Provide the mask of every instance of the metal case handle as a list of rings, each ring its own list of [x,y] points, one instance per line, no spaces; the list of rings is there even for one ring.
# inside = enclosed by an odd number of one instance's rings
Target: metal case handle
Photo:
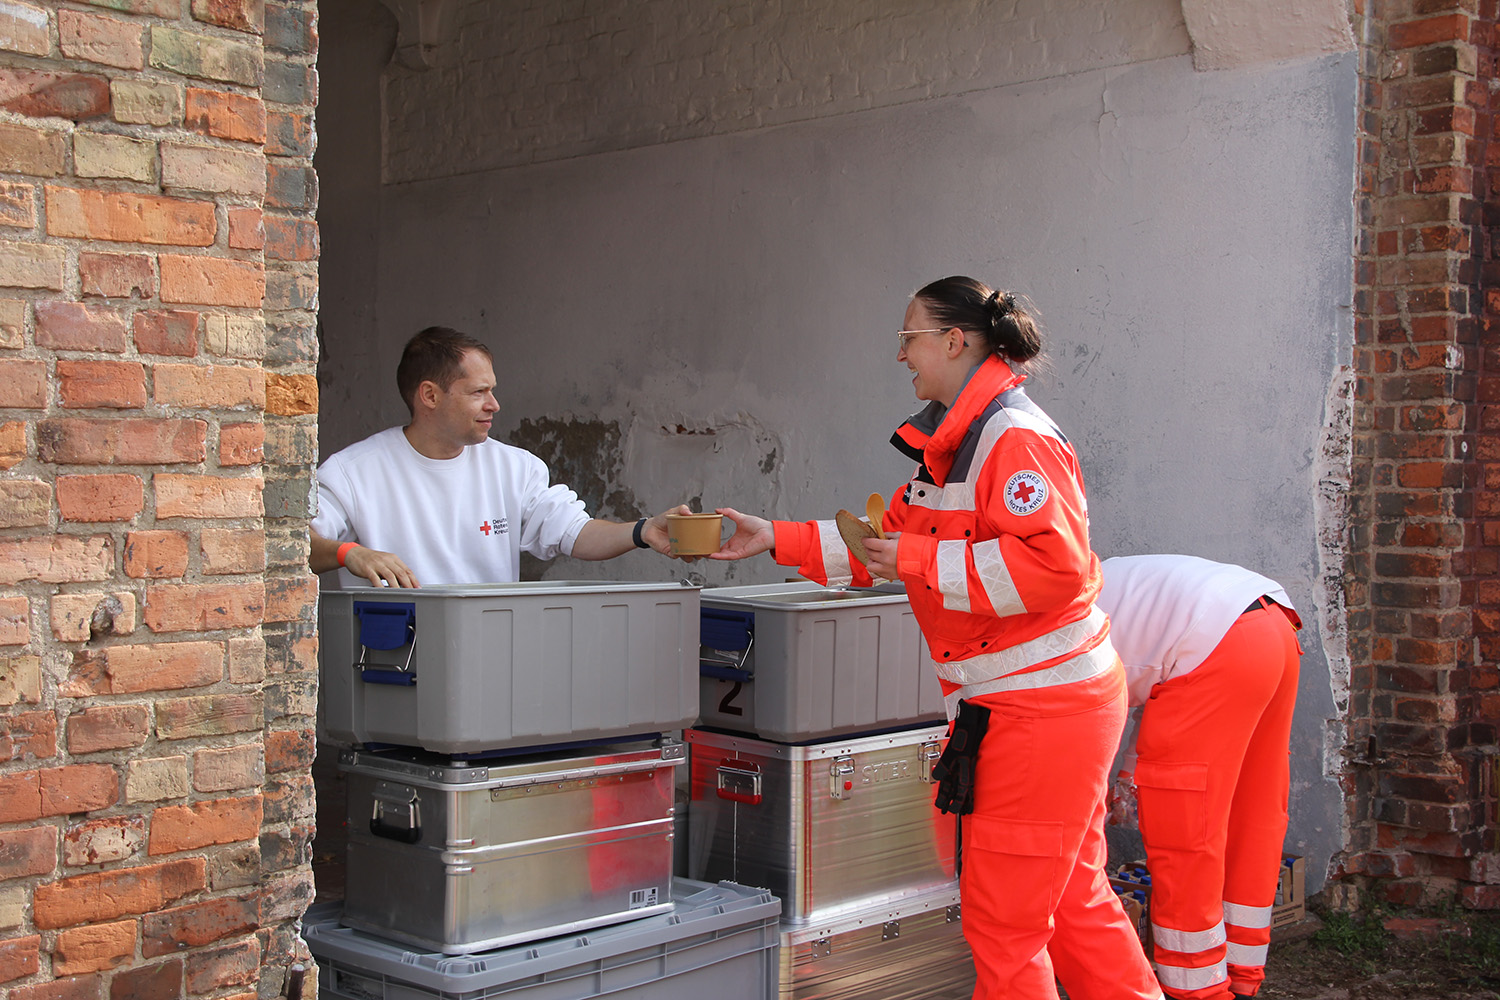
[[[374,790],[372,797],[372,814],[370,822],[370,832],[375,836],[408,844],[417,843],[421,837],[420,811],[417,794],[413,788],[382,783]],[[385,822],[386,806],[391,806],[394,811],[405,811],[405,826]]]
[[[759,766],[753,762],[735,758],[726,758],[720,764],[717,770],[717,794],[719,798],[749,805],[759,805],[762,800],[761,772]]]

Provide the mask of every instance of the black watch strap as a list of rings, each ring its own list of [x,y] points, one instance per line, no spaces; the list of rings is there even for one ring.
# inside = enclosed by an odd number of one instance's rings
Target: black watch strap
[[[649,518],[642,518],[637,521],[633,530],[632,538],[635,546],[638,548],[651,548],[650,544],[643,539],[643,530]]]

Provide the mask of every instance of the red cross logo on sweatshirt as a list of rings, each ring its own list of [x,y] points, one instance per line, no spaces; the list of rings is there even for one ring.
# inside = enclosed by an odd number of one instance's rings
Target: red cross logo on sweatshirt
[[[487,536],[490,534],[491,530],[490,521],[484,521],[481,525],[479,530]]]

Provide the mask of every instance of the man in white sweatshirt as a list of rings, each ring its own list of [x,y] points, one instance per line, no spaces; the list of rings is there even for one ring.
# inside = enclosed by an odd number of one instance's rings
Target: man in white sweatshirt
[[[310,567],[317,573],[339,568],[341,583],[415,587],[424,584],[511,582],[519,579],[521,551],[546,560],[561,554],[587,560],[604,560],[641,547],[668,554],[665,513],[626,524],[589,517],[576,493],[563,484],[551,484],[545,462],[529,452],[488,438],[493,416],[499,410],[491,353],[483,343],[447,327],[428,327],[409,340],[397,370],[397,385],[412,414],[409,425],[386,429],[329,457],[318,469],[318,513],[311,523]]]

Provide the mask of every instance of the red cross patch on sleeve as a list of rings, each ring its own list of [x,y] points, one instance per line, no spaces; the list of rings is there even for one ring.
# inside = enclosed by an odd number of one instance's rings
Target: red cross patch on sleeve
[[[1037,472],[1030,470],[1023,470],[1013,474],[1006,483],[1004,494],[1006,507],[1013,515],[1024,516],[1033,513],[1043,505],[1048,495],[1048,486],[1044,478]]]

